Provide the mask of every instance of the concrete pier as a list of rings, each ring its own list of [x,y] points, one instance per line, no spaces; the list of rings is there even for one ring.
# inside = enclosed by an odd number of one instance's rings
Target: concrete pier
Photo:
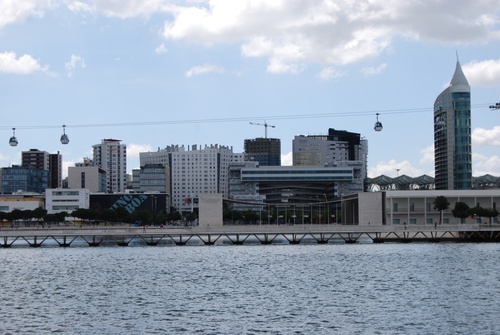
[[[419,226],[415,225],[367,226],[348,226],[333,224],[329,225],[242,225],[210,227],[152,227],[146,228],[116,227],[90,227],[86,228],[74,227],[29,228],[0,228],[0,247],[5,248],[19,246],[41,247],[55,241],[60,247],[69,247],[76,242],[85,242],[88,246],[97,247],[103,244],[115,243],[119,246],[128,246],[133,239],[150,246],[173,244],[180,246],[190,244],[212,245],[218,243],[225,243],[239,245],[246,243],[259,243],[264,244],[287,243],[291,244],[312,243],[324,244],[331,243],[389,243],[432,242],[500,242],[500,225],[475,224],[471,225],[427,225]]]

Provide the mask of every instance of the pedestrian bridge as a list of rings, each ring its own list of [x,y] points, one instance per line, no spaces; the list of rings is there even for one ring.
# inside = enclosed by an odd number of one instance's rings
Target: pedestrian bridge
[[[127,226],[87,227],[79,226],[40,228],[27,227],[21,228],[9,228],[1,227],[0,232],[0,247],[5,248],[23,246],[37,247],[50,246],[70,247],[72,245],[87,245],[93,247],[104,245],[128,246],[133,242],[151,246],[164,245],[211,245],[219,243],[239,245],[247,243],[273,244],[284,243],[294,244],[309,243],[327,244],[350,243],[376,243],[445,242],[500,242],[500,225],[473,224],[455,225],[445,224],[436,226],[426,225],[420,226],[416,225],[364,226],[328,224],[318,225],[228,225],[209,227],[194,226],[190,227],[167,226],[163,227],[131,227]]]

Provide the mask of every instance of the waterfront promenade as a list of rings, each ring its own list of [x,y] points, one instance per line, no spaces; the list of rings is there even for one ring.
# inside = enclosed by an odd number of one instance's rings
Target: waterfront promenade
[[[122,246],[128,246],[133,241],[151,246],[162,245],[178,245],[197,244],[212,245],[218,243],[232,244],[257,243],[263,244],[284,243],[296,244],[305,243],[384,243],[395,242],[399,243],[420,242],[500,242],[500,225],[476,224],[450,225],[452,224],[432,225],[393,225],[379,226],[375,225],[365,226],[329,224],[317,225],[229,225],[209,227],[192,226],[186,227],[173,226],[157,227],[101,226],[53,226],[49,228],[35,227],[0,228],[0,247],[24,246],[37,247],[58,245],[62,247],[69,247],[73,244],[86,245],[94,247],[112,244]]]

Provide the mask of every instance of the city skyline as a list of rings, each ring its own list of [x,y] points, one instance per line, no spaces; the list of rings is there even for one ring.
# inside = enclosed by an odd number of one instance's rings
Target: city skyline
[[[234,147],[234,152],[243,152],[244,140],[264,137],[265,129],[248,123],[267,123],[276,127],[267,129],[267,137],[281,139],[282,165],[291,165],[292,141],[296,135],[326,134],[329,128],[359,133],[368,141],[368,177],[434,174],[433,123],[433,104],[436,96],[448,86],[458,57],[471,88],[472,174],[476,176],[489,173],[500,177],[500,110],[491,110],[488,106],[500,102],[500,1],[421,3],[415,0],[399,4],[360,1],[355,3],[339,2],[334,8],[324,1],[309,1],[306,6],[298,3],[247,1],[146,1],[31,1],[0,3],[0,72],[2,123],[0,127],[0,167],[21,163],[21,152],[34,148],[62,155],[65,175],[68,167],[92,155],[92,145],[106,138],[120,139],[127,147],[127,173],[139,167],[139,152],[153,151],[171,145],[206,145],[217,144]],[[384,127],[380,133],[373,130],[377,112]],[[18,146],[8,145],[14,127]],[[64,131],[71,141],[63,146],[59,140]]]

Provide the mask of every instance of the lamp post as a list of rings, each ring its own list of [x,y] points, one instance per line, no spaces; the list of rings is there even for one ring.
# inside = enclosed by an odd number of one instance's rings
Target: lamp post
[[[330,224],[329,203],[328,204],[327,194],[324,194],[325,200],[325,204],[327,211],[327,224]]]

